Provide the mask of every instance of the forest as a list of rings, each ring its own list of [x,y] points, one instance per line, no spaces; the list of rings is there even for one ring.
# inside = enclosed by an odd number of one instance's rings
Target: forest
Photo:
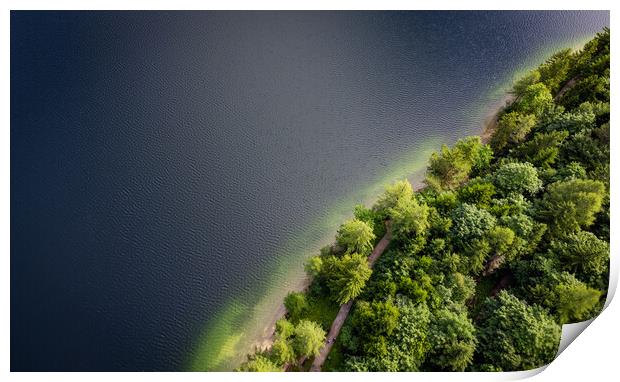
[[[305,270],[313,278],[306,291],[289,293],[285,298],[286,316],[277,322],[273,346],[250,355],[237,371],[306,371],[327,340],[326,335],[341,305],[353,301],[353,306],[323,366],[323,371],[516,371],[540,367],[552,361],[558,349],[562,325],[594,318],[601,310],[606,298],[609,271],[610,31],[606,28],[576,52],[568,49],[555,53],[539,66],[514,83],[511,100],[499,113],[487,143],[477,136],[461,139],[451,147],[444,146],[429,158],[424,187],[416,191],[406,179],[388,186],[373,206],[355,205],[353,218],[340,226],[333,243],[308,260]],[[391,243],[371,269],[366,258],[389,228]]]

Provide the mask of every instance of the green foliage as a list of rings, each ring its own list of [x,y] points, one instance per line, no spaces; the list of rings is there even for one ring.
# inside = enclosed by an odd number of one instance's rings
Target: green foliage
[[[286,339],[292,336],[294,329],[294,325],[289,321],[284,318],[280,318],[276,323],[276,333],[277,337]]]
[[[375,237],[382,237],[385,233],[385,227],[382,220],[383,220],[384,216],[382,216],[370,208],[366,208],[363,204],[359,204],[354,207],[354,215],[355,219],[365,222],[369,226],[371,227],[374,233]]]
[[[353,254],[346,254],[341,258],[333,256],[327,258],[324,262],[324,270],[327,279],[327,283],[332,293],[333,298],[340,304],[344,304],[358,296],[362,291],[372,272],[368,264],[367,258],[363,255],[355,253]]]
[[[546,130],[550,132],[553,131],[566,131],[572,135],[585,130],[592,130],[595,126],[595,117],[594,112],[585,107],[584,109],[571,112],[562,113],[558,115],[546,125]]]
[[[323,258],[320,256],[314,256],[309,259],[305,265],[305,270],[308,275],[312,277],[316,277],[322,274],[323,270],[324,263],[323,262]]]
[[[481,238],[496,225],[496,219],[487,211],[466,203],[465,202],[451,212],[452,223],[451,233],[454,241],[459,244],[463,245],[471,240]]]
[[[586,179],[586,171],[584,167],[578,162],[570,162],[565,166],[558,170],[555,177],[555,181],[566,181],[576,179]]]
[[[355,219],[362,221],[369,225],[372,228],[374,225],[375,220],[376,216],[374,212],[370,209],[366,207],[362,204],[359,204],[354,206],[354,215]]]
[[[380,355],[368,354],[350,357],[345,364],[345,369],[352,371],[418,371],[426,356],[429,346],[427,338],[430,319],[430,312],[425,304],[416,305],[403,299],[398,299],[396,304],[400,312],[398,323],[391,336],[386,338],[386,352]]]
[[[493,153],[489,145],[482,144],[479,137],[468,137],[458,141],[452,149],[444,145],[439,153],[432,153],[430,160],[425,181],[428,186],[438,191],[447,190],[453,190],[467,179],[471,172],[481,172],[489,166]]]
[[[474,325],[464,312],[457,312],[447,309],[443,309],[436,312],[430,322],[428,336],[428,340],[430,345],[430,349],[427,355],[427,362],[440,370],[455,371],[464,371],[471,364],[477,343]]]
[[[280,365],[283,365],[287,363],[291,363],[295,362],[296,358],[295,352],[292,345],[291,341],[285,338],[278,337],[275,340],[271,348],[271,357],[274,362]]]
[[[372,228],[366,222],[356,219],[348,221],[341,225],[336,236],[336,240],[337,244],[345,248],[347,253],[352,253],[369,254],[373,247],[373,242],[375,238]]]
[[[399,240],[403,240],[411,236],[423,236],[428,228],[428,218],[429,210],[427,205],[418,203],[415,198],[408,198],[410,199],[400,198],[395,206],[389,209],[389,214],[392,220],[392,232],[394,237]]]
[[[303,320],[295,327],[292,345],[296,355],[309,357],[318,355],[320,350],[324,343],[326,333],[317,323],[307,320]]]
[[[492,249],[497,253],[505,253],[510,247],[513,243],[515,236],[514,232],[509,228],[500,226],[496,226],[488,232],[488,241]]]
[[[488,207],[491,203],[496,192],[495,187],[492,183],[477,178],[470,181],[465,184],[458,189],[458,198],[460,202],[474,205],[483,208]]]
[[[499,118],[496,129],[491,140],[491,146],[495,152],[499,152],[506,147],[515,145],[523,141],[528,134],[536,124],[536,117],[530,114],[521,114],[517,112],[511,112],[503,115]]]
[[[513,247],[515,253],[523,256],[531,253],[536,249],[546,230],[546,225],[542,223],[536,222],[530,217],[522,212],[508,216],[501,217],[499,221],[502,225],[511,229],[515,235],[512,247]],[[512,260],[513,256],[509,256],[508,260]]]
[[[609,158],[610,154],[608,146],[603,144],[592,136],[592,130],[578,133],[570,137],[565,143],[562,148],[560,157],[564,163],[575,162],[579,162],[587,171],[591,172],[597,169],[603,164],[609,163]]]
[[[257,354],[250,357],[248,361],[241,365],[236,371],[247,372],[279,372],[283,371],[281,367],[271,360],[266,356],[261,354]]]
[[[548,88],[542,83],[535,83],[526,87],[519,95],[512,107],[514,110],[523,114],[530,114],[537,116],[541,114],[553,104],[553,98]]]
[[[458,204],[457,199],[457,193],[450,191],[446,191],[438,194],[433,201],[432,205],[437,208],[440,212],[445,213],[455,208]]]
[[[569,79],[568,77],[569,71],[573,62],[573,58],[571,49],[565,49],[554,54],[543,64],[538,69],[540,76],[540,81],[545,84],[552,94],[558,93],[564,83]]]
[[[328,288],[326,287],[328,293],[325,295],[311,295],[307,298],[308,302],[308,308],[304,311],[303,315],[299,317],[299,321],[303,319],[318,323],[325,330],[329,330],[333,321],[337,314],[340,307],[340,305],[331,298],[331,294]]]
[[[464,241],[461,245],[463,254],[460,268],[461,272],[468,274],[478,275],[485,267],[485,265],[491,253],[491,248],[487,240],[483,239],[469,239]]]
[[[302,315],[306,312],[309,306],[307,301],[306,294],[301,292],[291,292],[284,298],[284,304],[290,317],[293,322],[297,322]]]
[[[493,174],[493,183],[505,196],[512,193],[532,195],[536,193],[542,186],[542,182],[539,178],[536,168],[532,164],[525,162],[527,163],[509,163],[502,166]]]
[[[587,101],[595,102],[600,101],[609,101],[610,97],[609,86],[609,74],[607,73],[601,75],[595,74],[579,79],[575,85],[560,100],[561,104],[567,107],[576,107],[581,103]]]
[[[508,194],[505,198],[497,199],[493,199],[491,205],[488,209],[493,215],[498,216],[506,216],[511,215],[522,214],[526,211],[531,207],[531,204],[522,194]]]
[[[529,87],[539,82],[541,78],[541,73],[537,70],[532,70],[514,83],[512,92],[517,98],[521,98],[525,96]]]
[[[378,340],[378,337],[391,335],[398,322],[400,312],[390,299],[386,301],[372,301],[374,302],[361,301],[357,302],[354,313],[352,317],[352,323],[362,338],[367,342],[374,342]]]
[[[569,134],[565,131],[554,131],[547,133],[536,133],[532,139],[524,143],[516,149],[514,154],[525,161],[534,164],[537,168],[547,169],[552,167],[558,158],[560,151],[560,147]]]
[[[451,296],[450,300],[454,303],[459,304],[463,304],[473,296],[475,291],[476,283],[472,277],[456,272],[448,275],[446,279],[446,283],[451,289]]]
[[[391,208],[395,207],[399,200],[403,199],[407,200],[413,198],[414,193],[411,185],[406,179],[394,183],[394,184],[387,186],[383,194],[379,198],[373,207],[373,210],[384,217],[388,217],[388,212]]]
[[[477,328],[479,332],[479,344],[477,352],[482,361],[504,371],[527,370],[542,366],[552,361],[558,349],[561,333],[561,329],[543,309],[537,306],[530,306],[507,292],[501,291],[496,298],[487,300],[485,308],[485,314]]]
[[[601,292],[588,286],[569,274],[565,274],[564,280],[555,287],[554,293],[556,304],[556,309],[560,323],[565,324],[563,323],[579,322],[584,320],[590,318],[592,312],[598,304],[601,294]]]
[[[599,181],[576,179],[567,181],[554,183],[549,186],[538,206],[538,214],[549,226],[554,234],[565,234],[577,231],[581,227],[586,227],[591,225],[594,221],[596,213],[600,211],[605,193],[605,185]]]
[[[580,279],[593,286],[605,288],[604,281],[607,275],[609,264],[609,244],[598,238],[592,233],[584,231],[577,231],[576,233],[567,235],[560,240],[555,240],[551,242],[550,251],[553,256],[559,261],[563,269],[573,273]]]

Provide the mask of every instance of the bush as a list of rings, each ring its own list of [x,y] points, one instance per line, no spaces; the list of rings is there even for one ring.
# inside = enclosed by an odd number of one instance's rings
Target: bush
[[[293,322],[297,322],[304,314],[308,308],[308,302],[305,294],[301,292],[291,292],[284,298],[284,304]]]
[[[531,163],[509,163],[500,167],[493,175],[493,182],[498,189],[505,195],[511,194],[511,193],[532,195],[539,191],[542,186],[542,182],[538,177],[537,169]]]
[[[463,203],[451,213],[452,223],[451,231],[454,241],[461,246],[471,240],[483,237],[486,233],[494,227],[496,223],[496,219],[488,212],[466,203]]]

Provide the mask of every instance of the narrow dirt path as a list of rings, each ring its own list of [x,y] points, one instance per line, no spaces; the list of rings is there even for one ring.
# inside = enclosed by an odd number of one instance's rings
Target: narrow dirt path
[[[320,372],[323,365],[337,338],[344,323],[350,312],[354,301],[352,300],[341,306],[339,311],[330,328],[330,330],[326,338],[326,343],[322,348],[318,356],[316,356],[309,371],[316,372]],[[386,224],[386,233],[376,246],[371,254],[368,258],[369,267],[373,267],[375,263],[388,246],[391,240],[391,226],[389,220]]]

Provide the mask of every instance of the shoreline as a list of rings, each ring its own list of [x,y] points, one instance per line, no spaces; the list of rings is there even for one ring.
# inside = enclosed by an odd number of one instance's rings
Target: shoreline
[[[515,98],[513,94],[508,92],[497,101],[497,103],[490,106],[488,111],[484,119],[483,128],[479,136],[480,136],[482,143],[489,144],[492,136],[496,129],[498,124],[498,120],[500,115],[506,108],[508,106],[514,102]]]
[[[513,102],[515,98],[512,94],[507,92],[497,101],[490,104],[482,122],[482,127],[479,133],[482,143],[488,144],[498,124],[499,115],[504,111],[507,106]],[[285,317],[286,311],[283,300],[274,311],[263,330],[261,337],[252,343],[251,348],[255,350],[268,350],[273,344],[275,340],[275,336],[276,322],[280,319]],[[294,287],[290,289],[290,292],[306,292],[312,281],[306,274]],[[421,183],[419,187],[414,187],[416,191],[424,187]]]

